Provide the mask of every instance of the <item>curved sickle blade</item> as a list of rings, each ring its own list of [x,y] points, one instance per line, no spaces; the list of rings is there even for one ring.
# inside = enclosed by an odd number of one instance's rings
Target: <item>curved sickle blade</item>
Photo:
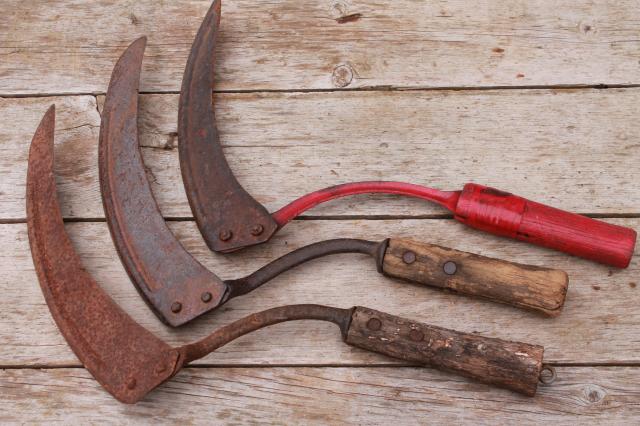
[[[179,326],[216,307],[223,301],[228,288],[218,277],[206,269],[186,251],[168,228],[153,196],[144,168],[138,141],[137,113],[138,105],[138,87],[146,38],[141,38],[134,42],[123,54],[115,66],[105,101],[101,126],[99,156],[101,191],[107,219],[114,243],[127,272],[138,289],[159,317],[172,326]]]
[[[178,365],[178,353],[132,320],[97,284],[83,267],[66,233],[56,194],[56,187],[53,169],[53,148],[55,112],[52,106],[43,119],[32,141],[29,158],[27,185],[27,211],[29,239],[34,263],[42,290],[52,315],[58,327],[75,354],[99,383],[121,402],[135,403],[151,390],[172,376]]]
[[[185,70],[181,92],[179,108],[179,154],[183,180],[190,205],[202,235],[210,249],[217,252],[228,252],[240,248],[265,242],[277,231],[278,226],[265,208],[243,189],[234,176],[225,158],[219,139],[212,102],[213,74],[216,38],[220,16],[221,0],[215,0],[204,20],[195,39]]]

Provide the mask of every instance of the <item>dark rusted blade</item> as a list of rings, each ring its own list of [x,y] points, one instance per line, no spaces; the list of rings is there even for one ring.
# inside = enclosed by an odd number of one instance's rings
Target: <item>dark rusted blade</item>
[[[267,241],[277,229],[277,225],[267,210],[242,188],[233,174],[225,158],[219,139],[212,102],[213,76],[216,36],[219,25],[221,2],[215,0],[204,20],[194,41],[184,74],[179,107],[179,154],[183,180],[191,208],[204,239],[211,250],[219,252],[227,252],[246,246],[258,244]]]
[[[218,277],[206,269],[185,250],[166,225],[154,198],[146,176],[138,141],[137,126],[138,90],[142,61],[147,39],[141,38],[131,44],[116,64],[106,97],[102,118],[99,153],[100,179],[104,207],[112,237],[126,270],[138,289],[159,317],[172,326],[179,326],[216,307],[224,300],[228,288]]]
[[[52,106],[43,119],[33,139],[30,151],[27,186],[27,212],[29,239],[34,263],[42,290],[52,315],[59,329],[78,358],[101,385],[120,401],[127,403],[135,403],[152,389],[171,377],[178,365],[179,353],[134,322],[96,283],[82,266],[65,231],[63,221],[57,199],[53,167],[53,148],[55,113]]]

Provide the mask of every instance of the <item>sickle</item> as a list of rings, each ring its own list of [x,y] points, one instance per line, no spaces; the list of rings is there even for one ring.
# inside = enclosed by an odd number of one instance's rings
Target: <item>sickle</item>
[[[168,228],[157,205],[146,177],[137,137],[137,91],[146,40],[142,38],[133,43],[123,54],[115,66],[103,109],[99,153],[101,189],[107,220],[115,245],[126,270],[140,292],[157,315],[171,326],[179,326],[221,305],[232,298],[252,291],[279,274],[300,264],[324,256],[340,253],[358,253],[370,255],[376,262],[379,272],[398,278],[432,286],[448,288],[463,294],[477,296],[554,316],[562,311],[569,279],[565,272],[501,261],[432,245],[397,239],[386,240],[381,243],[352,239],[329,240],[303,247],[280,258],[247,277],[224,281],[196,261],[181,245]]]
[[[220,15],[221,1],[215,0],[196,36],[185,70],[179,106],[179,155],[184,184],[191,208],[204,239],[211,250],[218,252],[229,252],[268,241],[281,228],[300,214],[326,201],[355,194],[374,193],[398,194],[433,201],[454,213],[455,219],[471,227],[497,235],[513,238],[620,268],[627,268],[633,255],[637,233],[632,229],[610,224],[536,203],[514,195],[476,184],[467,184],[462,191],[445,192],[422,186],[396,182],[362,182],[345,184],[321,190],[302,197],[272,214],[246,192],[236,180],[225,159],[216,128],[212,103],[214,51]]]
[[[219,329],[200,341],[174,349],[134,321],[107,295],[84,268],[65,230],[57,198],[53,162],[55,111],[51,106],[37,129],[30,148],[26,196],[29,239],[34,263],[42,291],[57,326],[80,361],[99,383],[118,400],[125,403],[135,403],[176,374],[181,368],[245,334],[267,326],[287,321],[306,319],[332,322],[339,326],[343,339],[347,344],[407,361],[444,369],[490,384],[533,396],[544,369],[553,370],[542,365],[544,348],[538,346],[462,333],[418,323],[365,308],[341,309],[317,305],[299,305],[279,307],[251,315]]]

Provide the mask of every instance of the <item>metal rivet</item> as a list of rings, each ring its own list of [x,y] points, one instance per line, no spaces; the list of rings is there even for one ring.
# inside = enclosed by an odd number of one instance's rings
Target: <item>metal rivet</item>
[[[219,233],[219,239],[222,241],[229,241],[233,236],[233,235],[232,231],[228,230],[224,230]]]
[[[201,296],[201,298],[202,302],[207,303],[209,303],[212,299],[212,294],[209,292],[204,292]]]
[[[171,306],[171,311],[174,313],[179,313],[182,309],[182,304],[179,302],[174,302]]]
[[[253,236],[257,236],[261,235],[264,231],[264,229],[263,225],[259,224],[255,225],[251,228],[251,233]]]
[[[132,377],[128,379],[126,385],[129,390],[133,390],[136,387],[137,383],[136,379]]]
[[[447,261],[443,266],[443,271],[444,269],[445,274],[450,275],[454,275],[457,271],[457,265],[455,262],[451,261]]]
[[[416,260],[416,255],[415,253],[411,251],[408,251],[404,253],[402,258],[404,263],[407,264],[411,264],[415,262]]]
[[[380,320],[376,318],[371,318],[367,323],[367,328],[373,331],[381,330],[380,329],[382,325],[382,324]]]
[[[423,334],[420,330],[414,329],[412,329],[409,334],[410,341],[411,340],[415,342],[419,342],[423,340],[424,340],[424,332]]]

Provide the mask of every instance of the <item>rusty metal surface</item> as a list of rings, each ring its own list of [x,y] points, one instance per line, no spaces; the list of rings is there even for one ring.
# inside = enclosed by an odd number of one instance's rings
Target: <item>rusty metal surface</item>
[[[306,304],[302,305],[291,305],[274,308],[247,316],[217,330],[210,335],[194,343],[186,345],[180,348],[182,360],[187,363],[201,358],[230,342],[250,332],[272,325],[284,322],[298,320],[315,320],[331,322],[339,326],[343,339],[346,337],[351,321],[352,313],[355,308],[343,309],[319,305]]]
[[[136,403],[179,371],[183,366],[252,331],[278,323],[296,320],[320,320],[338,324],[345,342],[394,356],[400,359],[427,362],[438,368],[451,368],[447,363],[435,361],[455,354],[419,356],[423,343],[409,332],[409,340],[399,345],[396,330],[382,339],[378,336],[382,328],[382,322],[374,324],[368,319],[366,329],[360,327],[357,332],[361,339],[353,343],[352,323],[355,317],[356,308],[342,309],[316,305],[299,305],[279,307],[251,315],[219,329],[200,341],[177,348],[172,348],[135,322],[103,291],[82,266],[66,233],[58,203],[53,168],[54,109],[50,108],[33,138],[30,154],[27,187],[27,212],[29,237],[34,263],[47,304],[60,330],[70,346],[83,364],[103,387],[117,399],[125,403]],[[471,362],[457,361],[456,370],[465,375],[478,370],[476,359]],[[499,353],[512,347],[523,348],[522,344],[493,340],[491,340]],[[388,348],[383,344],[362,344],[373,339],[387,341],[394,338],[395,347]],[[505,386],[492,379],[487,381],[482,375],[472,375],[478,379]],[[374,249],[364,244],[363,251]],[[382,319],[386,314],[376,313]],[[514,369],[504,374],[518,372]],[[509,386],[515,390],[521,390],[515,386]],[[394,319],[403,323],[408,320]]]
[[[340,253],[363,253],[373,257],[381,274],[388,241],[381,243],[351,239],[330,240],[303,247],[280,258],[247,277],[224,282],[196,261],[181,245],[168,228],[154,198],[145,173],[137,136],[138,83],[146,40],[140,39],[133,43],[120,58],[115,68],[106,98],[102,119],[99,156],[101,189],[107,220],[115,245],[127,272],[143,297],[161,319],[172,326],[180,326],[217,307],[234,297],[250,292],[284,271],[319,257]],[[389,275],[433,286],[435,281],[419,276],[393,275],[386,271]],[[402,260],[406,266],[417,261],[415,253],[405,252]],[[450,262],[442,266],[446,274],[453,275],[459,266]],[[497,299],[520,307],[509,292],[509,296]],[[264,229],[256,225],[249,233],[258,234]],[[333,191],[320,197],[334,196]],[[224,239],[232,238],[231,231]],[[443,286],[436,279],[435,286]],[[482,292],[470,292],[475,296]],[[232,210],[229,215],[235,217]]]
[[[202,236],[210,249],[217,252],[227,253],[266,242],[281,228],[300,213],[320,203],[333,199],[355,194],[374,193],[400,194],[436,202],[450,209],[454,206],[458,195],[458,191],[446,192],[426,187],[398,182],[360,182],[334,186],[306,195],[271,214],[240,185],[226,161],[216,126],[212,100],[215,48],[221,13],[221,0],[214,0],[194,40],[184,74],[179,104],[179,118],[178,123],[180,164],[187,197]]]
[[[277,231],[277,224],[266,209],[242,188],[233,174],[226,160],[220,143],[215,121],[212,99],[215,46],[220,17],[221,0],[215,0],[204,20],[195,39],[186,67],[180,96],[178,129],[179,135],[179,154],[183,181],[192,211],[202,235],[210,249],[219,252],[228,252],[244,246],[259,244],[268,240]]]
[[[239,296],[250,292],[254,290],[275,277],[286,271],[309,261],[322,257],[335,254],[352,253],[359,253],[371,256],[375,260],[378,271],[382,272],[382,264],[388,241],[387,239],[381,243],[355,239],[335,239],[320,242],[303,247],[291,252],[268,264],[257,271],[243,278],[226,281],[231,290],[230,298]]]
[[[28,230],[33,260],[44,296],[57,326],[78,358],[100,384],[121,402],[134,403],[158,385],[171,377],[178,362],[179,353],[134,322],[97,284],[82,266],[65,231],[56,193],[56,188],[53,170],[53,147],[55,114],[53,106],[44,117],[33,139],[30,152],[27,185],[27,206]]]
[[[305,319],[329,321],[338,324],[344,336],[350,320],[352,310],[313,305],[299,305],[276,308],[246,317],[216,331],[202,341],[179,348],[172,348],[134,321],[106,294],[83,267],[66,232],[58,202],[53,165],[55,110],[52,106],[44,117],[34,136],[30,150],[26,197],[29,239],[34,263],[42,290],[54,320],[69,345],[85,367],[102,386],[119,401],[132,404],[139,401],[151,391],[174,375],[186,364],[249,332],[280,322]]]
[[[138,87],[146,38],[141,38],[134,42],[123,54],[115,66],[105,101],[100,132],[99,157],[101,191],[107,219],[113,240],[125,268],[141,294],[161,319],[173,326],[179,326],[212,309],[224,302],[228,289],[222,280],[205,268],[188,253],[170,231],[159,210],[146,176],[138,142]]]
[[[375,259],[380,272],[386,242],[380,243],[351,239],[330,240],[303,247],[284,256],[245,278],[224,282],[198,262],[186,251],[168,228],[154,198],[145,173],[137,136],[138,85],[146,40],[141,38],[130,45],[116,64],[105,101],[100,134],[99,156],[101,191],[107,219],[114,243],[127,272],[145,300],[160,319],[172,326],[180,326],[217,307],[232,298],[251,291],[285,271],[319,257],[340,253],[362,253],[371,255]]]

